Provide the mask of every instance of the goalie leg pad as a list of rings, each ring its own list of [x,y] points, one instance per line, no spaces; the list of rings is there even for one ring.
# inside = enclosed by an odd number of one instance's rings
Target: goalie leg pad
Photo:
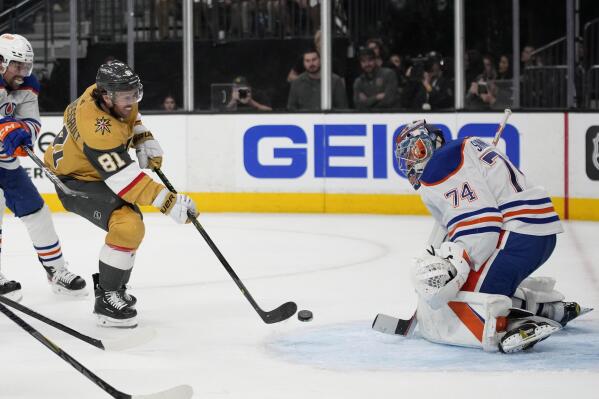
[[[507,296],[479,293],[461,292],[446,305],[437,310],[432,309],[424,299],[419,299],[417,314],[418,325],[422,336],[426,339],[433,342],[460,346],[481,348],[486,351],[497,351],[499,340],[503,336],[506,326],[506,319],[512,302]]]

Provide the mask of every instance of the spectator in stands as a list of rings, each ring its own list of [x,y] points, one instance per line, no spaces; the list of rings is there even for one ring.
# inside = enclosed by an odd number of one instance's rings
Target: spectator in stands
[[[227,105],[227,110],[232,111],[272,111],[271,107],[267,105],[268,101],[262,94],[253,90],[244,76],[238,76],[233,81],[234,86],[233,87],[231,96],[231,100]]]
[[[303,52],[303,65],[306,71],[301,73],[297,79],[291,82],[291,86],[288,100],[287,109],[291,111],[297,111],[301,110],[312,111],[317,111],[321,109],[321,81],[320,56],[316,49],[311,49]],[[332,76],[332,106],[336,109],[347,109],[347,101],[344,82],[341,77],[333,73]]]
[[[465,100],[466,108],[477,110],[488,110],[494,105],[496,100],[495,93],[495,85],[490,82],[485,81],[481,76],[478,80],[471,83],[470,87]]]
[[[530,66],[537,66],[542,65],[541,60],[533,54],[535,50],[534,46],[524,46],[524,48],[522,48],[522,52],[520,55],[520,62],[522,62],[522,69],[523,69]]]
[[[469,85],[473,82],[476,81],[478,76],[482,73],[484,68],[481,54],[478,50],[472,49],[466,51],[464,56],[465,66],[465,79],[467,85]]]
[[[498,64],[497,75],[497,79],[500,80],[505,80],[512,79],[511,63],[510,60],[509,56],[505,54],[504,54],[500,56]]]
[[[384,62],[383,60],[384,56],[383,43],[381,39],[375,38],[371,38],[366,42],[366,46],[374,52],[375,56],[375,62],[378,67],[382,67]]]
[[[442,67],[443,60],[440,54],[435,52],[430,52],[427,57],[428,59],[428,66],[424,71],[422,84],[428,95],[428,102],[433,110],[448,108],[453,107],[453,92],[450,81],[445,77]]]
[[[483,79],[486,81],[493,81],[497,79],[497,72],[495,68],[494,63],[493,57],[489,54],[487,54],[483,56]]]
[[[404,91],[407,85],[406,69],[403,60],[403,58],[398,54],[395,53],[390,56],[389,61],[387,65],[389,69],[393,70],[395,72],[398,84],[397,102],[401,103],[403,96]]]
[[[496,88],[495,103],[490,107],[494,109],[504,109],[511,106],[513,102],[513,88],[512,79],[511,64],[509,56],[505,54],[500,55],[497,72],[497,79],[495,83]]]
[[[299,77],[299,75],[305,71],[304,66],[303,59],[303,55],[297,58],[297,62],[292,67],[289,72],[286,80],[290,83]],[[321,52],[321,30],[317,30],[314,36],[314,46],[319,55]]]
[[[354,82],[354,105],[360,110],[392,108],[397,105],[397,93],[398,87],[395,72],[387,68],[378,66],[375,52],[369,48],[362,48],[359,52],[359,60],[362,73]]]
[[[475,81],[471,82],[469,90],[466,97],[466,104],[467,108],[471,109],[486,110],[494,107],[497,97],[497,87],[495,83],[497,75],[491,55],[485,55],[483,58],[483,64],[484,66],[483,73],[478,76]]]
[[[173,112],[177,110],[177,105],[175,100],[173,96],[169,94],[164,98],[162,105],[162,109],[167,112]]]

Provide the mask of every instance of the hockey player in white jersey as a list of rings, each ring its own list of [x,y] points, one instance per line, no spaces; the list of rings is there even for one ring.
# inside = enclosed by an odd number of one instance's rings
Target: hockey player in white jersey
[[[581,308],[575,302],[563,302],[564,296],[554,289],[554,279],[529,276],[549,258],[555,247],[557,234],[563,231],[559,218],[546,191],[533,183],[498,149],[479,138],[471,137],[445,143],[440,131],[420,120],[405,127],[397,137],[396,156],[400,168],[421,197],[434,219],[442,228],[444,239],[437,240],[435,247],[416,261],[412,276],[419,299],[417,319],[421,334],[430,341],[458,345],[480,347],[490,351],[499,350],[509,352],[527,349],[556,331],[581,314]]]
[[[69,271],[66,266],[59,240],[55,231],[49,210],[25,171],[21,166],[17,157],[27,155],[21,147],[26,146],[31,147],[36,139],[41,127],[38,103],[39,84],[32,72],[34,54],[30,44],[24,37],[14,34],[1,34],[0,39],[0,244],[2,232],[1,228],[5,205],[24,222],[39,260],[44,268],[52,290],[56,293],[80,296],[87,294],[85,280]],[[20,283],[6,278],[0,270],[0,295],[4,295],[14,300],[20,300],[22,296]]]

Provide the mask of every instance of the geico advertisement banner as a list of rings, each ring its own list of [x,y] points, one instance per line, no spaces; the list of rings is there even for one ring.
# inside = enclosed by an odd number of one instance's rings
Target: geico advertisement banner
[[[590,198],[599,198],[599,120],[596,114],[584,113],[586,114],[569,114],[568,132],[569,140],[569,166],[568,170],[570,193],[571,197]]]
[[[144,123],[159,141],[165,153],[163,170],[178,190],[192,192],[284,192],[410,194],[414,192],[399,169],[393,155],[395,138],[403,126],[413,120],[424,118],[441,129],[446,138],[454,139],[468,136],[493,137],[502,118],[502,113],[471,113],[449,114],[312,114],[280,115],[276,114],[244,115],[148,115],[143,117]],[[564,155],[563,113],[526,114],[514,113],[510,119],[499,145],[516,165],[535,181],[546,187],[552,196],[563,196]],[[41,158],[47,146],[62,127],[62,117],[43,117],[41,138],[34,148]],[[42,193],[53,193],[54,188],[30,159],[22,159],[22,163]]]
[[[173,115],[166,118],[157,116],[150,116],[143,118],[144,122],[157,138],[166,155],[164,160],[163,170],[175,187],[183,191],[187,191],[186,184],[186,157],[187,115]],[[35,154],[43,161],[44,153],[49,145],[53,142],[56,135],[63,127],[63,117],[42,117],[42,128],[34,149]],[[39,167],[28,157],[20,157],[20,162],[38,189],[42,193],[55,193],[54,186]],[[136,160],[135,153],[132,149],[129,154]],[[151,172],[146,172],[158,180]]]
[[[439,127],[448,140],[467,136],[494,137],[503,113],[485,114],[367,114],[242,115],[209,119],[199,116],[191,116],[190,131],[190,150],[205,147],[209,142],[226,146],[223,153],[211,145],[211,150],[217,152],[190,159],[193,169],[204,172],[190,176],[190,186],[219,191],[362,193],[400,194],[413,192],[393,157],[395,138],[406,123],[421,118]],[[514,114],[510,120],[499,143],[515,165],[524,169],[530,177],[546,187],[552,195],[563,195],[563,116],[559,114]],[[223,177],[216,183],[209,170]],[[215,140],[208,141],[206,130]]]

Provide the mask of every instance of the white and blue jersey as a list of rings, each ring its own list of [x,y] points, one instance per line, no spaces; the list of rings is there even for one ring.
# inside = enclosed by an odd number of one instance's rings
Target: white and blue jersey
[[[32,136],[32,142],[35,142],[39,133],[41,126],[38,102],[38,95],[40,88],[39,82],[33,74],[24,78],[24,82],[16,89],[12,89],[0,76],[0,120],[5,117],[10,117],[23,121],[27,129]],[[4,151],[2,144],[0,142],[0,168],[9,169],[16,169],[19,165],[18,158],[8,156]]]
[[[551,236],[564,231],[547,192],[542,187],[534,185],[499,149],[478,138],[471,137],[453,141],[436,150],[426,166],[420,180],[421,184],[420,193],[423,201],[437,222],[448,230],[448,240],[461,243],[470,257],[474,271],[478,271],[489,259],[497,248],[500,241],[500,232],[511,232],[526,236]]]
[[[16,216],[21,217],[34,213],[43,207],[44,203],[41,196],[24,169],[20,165],[18,158],[6,155],[0,142],[0,187],[6,200],[6,204]],[[39,84],[36,78],[32,75],[25,78],[23,84],[16,90],[9,87],[0,76],[0,121],[5,117],[15,118],[23,122],[26,128],[32,135],[32,143],[36,140],[41,127],[38,103]],[[4,201],[0,207],[0,212],[4,212]]]

